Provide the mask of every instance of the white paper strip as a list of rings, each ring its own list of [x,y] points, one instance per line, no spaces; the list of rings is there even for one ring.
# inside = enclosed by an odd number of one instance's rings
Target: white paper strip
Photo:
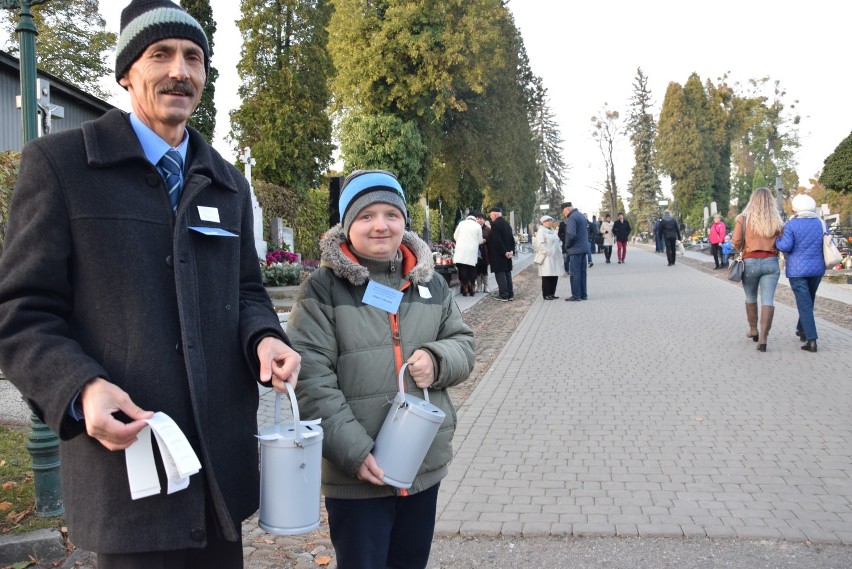
[[[170,494],[184,489],[189,486],[189,477],[201,469],[200,461],[183,433],[174,421],[166,413],[156,412],[152,418],[147,420],[148,426],[141,430],[138,436],[138,440],[125,450],[126,463],[132,499],[134,500],[157,494],[161,491],[155,464],[151,439],[152,430],[156,438],[168,480],[167,494]]]

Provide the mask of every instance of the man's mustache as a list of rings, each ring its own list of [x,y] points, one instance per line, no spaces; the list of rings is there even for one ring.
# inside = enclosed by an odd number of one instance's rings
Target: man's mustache
[[[162,85],[159,90],[159,94],[173,94],[186,95],[192,97],[196,96],[196,91],[194,87],[190,82],[184,81],[172,81],[172,82]]]

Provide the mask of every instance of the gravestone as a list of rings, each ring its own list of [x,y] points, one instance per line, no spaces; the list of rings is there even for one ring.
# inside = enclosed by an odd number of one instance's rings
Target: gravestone
[[[253,230],[257,254],[259,259],[265,259],[267,252],[267,245],[263,235],[263,212],[260,206],[255,193],[252,182],[252,166],[257,162],[251,156],[251,149],[245,146],[244,153],[240,155],[240,159],[245,165],[245,176],[250,186],[254,225]]]
[[[271,220],[270,235],[270,240],[276,248],[281,248],[283,243],[283,223],[281,217],[276,217]]]

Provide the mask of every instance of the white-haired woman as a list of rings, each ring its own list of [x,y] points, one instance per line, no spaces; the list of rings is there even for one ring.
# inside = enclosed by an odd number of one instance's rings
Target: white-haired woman
[[[560,241],[556,233],[553,229],[553,218],[546,215],[540,218],[541,225],[535,235],[534,240],[534,245],[537,257],[541,262],[537,263],[538,273],[542,280],[541,289],[544,300],[554,300],[560,298],[555,295],[559,274],[561,273],[563,264]]]
[[[817,352],[817,334],[814,313],[814,302],[817,289],[825,272],[825,265],[822,248],[823,236],[825,229],[822,221],[815,212],[816,204],[813,198],[803,193],[792,198],[792,207],[795,215],[785,224],[782,236],[776,240],[776,247],[785,253],[786,259],[785,273],[789,280],[790,287],[795,295],[799,316],[796,333],[804,343],[802,349],[811,352]]]
[[[742,282],[749,328],[747,336],[758,342],[757,351],[766,352],[767,338],[774,315],[774,295],[780,275],[776,239],[781,233],[783,222],[777,209],[774,195],[767,187],[755,189],[743,213],[737,216],[733,236],[733,243],[735,248],[743,253],[745,264]],[[758,330],[758,292],[760,296],[761,309]]]

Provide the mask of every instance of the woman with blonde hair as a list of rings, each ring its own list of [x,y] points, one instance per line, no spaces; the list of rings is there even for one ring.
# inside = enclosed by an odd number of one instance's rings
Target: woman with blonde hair
[[[775,240],[782,233],[783,223],[776,206],[775,198],[769,188],[761,187],[754,191],[745,209],[736,219],[733,237],[733,245],[739,251],[743,252],[744,268],[742,283],[745,295],[746,312],[749,328],[747,336],[758,342],[757,351],[766,352],[767,338],[774,315],[774,295],[780,274],[778,258],[778,250],[775,245]],[[758,330],[758,312],[757,307],[758,291],[760,295],[761,310]]]

